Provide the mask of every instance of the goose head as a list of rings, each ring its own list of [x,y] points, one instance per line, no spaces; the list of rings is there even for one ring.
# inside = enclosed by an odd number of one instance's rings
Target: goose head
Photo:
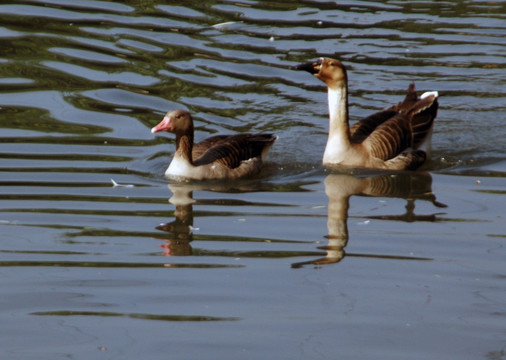
[[[161,131],[166,131],[174,133],[188,133],[193,132],[193,121],[189,112],[188,111],[179,109],[180,110],[176,110],[170,111],[166,114],[161,122],[150,130],[153,134]]]
[[[335,59],[322,57],[314,61],[302,64],[295,66],[295,70],[303,70],[308,72],[312,74],[317,78],[326,83],[329,88],[334,88],[340,86],[346,85],[347,81],[347,77],[346,70],[343,64],[339,61]]]

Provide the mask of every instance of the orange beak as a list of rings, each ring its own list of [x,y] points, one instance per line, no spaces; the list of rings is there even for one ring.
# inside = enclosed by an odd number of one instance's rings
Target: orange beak
[[[172,127],[171,118],[167,116],[165,116],[161,122],[157,125],[151,129],[151,133],[156,133],[162,131],[172,131]]]

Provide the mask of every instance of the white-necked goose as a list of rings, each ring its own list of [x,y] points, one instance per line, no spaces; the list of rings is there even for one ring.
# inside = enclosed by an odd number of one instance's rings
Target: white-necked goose
[[[414,170],[425,162],[430,146],[433,122],[437,114],[438,105],[437,98],[438,92],[427,92],[418,97],[416,93],[414,83],[409,86],[407,95],[403,101],[387,109],[369,116],[359,121],[350,128],[348,110],[348,89],[346,69],[340,61],[328,58],[321,58],[316,61],[296,66],[296,70],[304,70],[309,72],[326,84],[328,88],[329,124],[329,135],[323,158],[323,165],[342,165],[346,166],[398,170]]]
[[[167,113],[160,123],[151,129],[152,133],[163,131],[173,132],[176,136],[176,151],[172,160],[165,173],[166,176],[199,180],[210,179],[236,179],[257,175],[260,171],[264,160],[272,144],[277,140],[277,136],[270,134],[251,134],[219,135],[208,138],[194,145],[194,131],[193,120],[189,112],[182,110],[175,110]]]

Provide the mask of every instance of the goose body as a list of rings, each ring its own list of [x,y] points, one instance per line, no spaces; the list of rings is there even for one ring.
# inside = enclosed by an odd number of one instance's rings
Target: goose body
[[[328,91],[329,121],[329,135],[323,157],[323,164],[327,166],[331,165],[398,170],[413,170],[421,166],[425,161],[430,150],[430,140],[432,133],[433,122],[437,114],[438,105],[437,98],[438,92],[427,92],[418,97],[416,93],[414,84],[410,85],[405,99],[401,102],[384,110],[366,117],[350,127],[348,111],[348,89],[346,69],[340,61],[328,58],[321,58],[316,61],[299,65],[295,69],[308,71],[327,85]]]
[[[196,144],[193,143],[194,133],[193,120],[189,112],[182,110],[175,110],[167,113],[161,122],[151,129],[152,133],[163,131],[173,132],[176,136],[176,151],[172,160],[165,173],[168,177],[200,180],[219,179],[235,179],[253,176],[259,173],[269,149],[278,138],[272,134],[251,134],[219,135],[208,138]]]

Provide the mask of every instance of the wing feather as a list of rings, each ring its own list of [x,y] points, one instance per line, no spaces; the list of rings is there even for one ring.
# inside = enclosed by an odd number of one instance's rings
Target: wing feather
[[[436,116],[438,107],[437,96],[432,94],[423,98],[419,98],[416,93],[414,84],[410,84],[406,97],[403,101],[383,111],[374,114],[358,122],[350,128],[350,133],[352,142],[357,143],[362,143],[372,156],[376,157],[385,161],[396,157],[409,148],[417,149],[424,141],[429,134]]]
[[[204,151],[198,158],[194,158],[194,165],[199,166],[214,163],[219,163],[233,169],[238,167],[242,161],[261,156],[264,148],[271,145],[278,138],[271,134],[239,134],[237,135],[226,135],[205,143],[211,147]],[[200,147],[202,143],[197,144]]]
[[[352,142],[356,143],[360,143],[363,141],[376,130],[376,128],[396,115],[399,112],[389,109],[383,111],[375,113],[359,121],[353,125],[350,129],[350,133]]]

